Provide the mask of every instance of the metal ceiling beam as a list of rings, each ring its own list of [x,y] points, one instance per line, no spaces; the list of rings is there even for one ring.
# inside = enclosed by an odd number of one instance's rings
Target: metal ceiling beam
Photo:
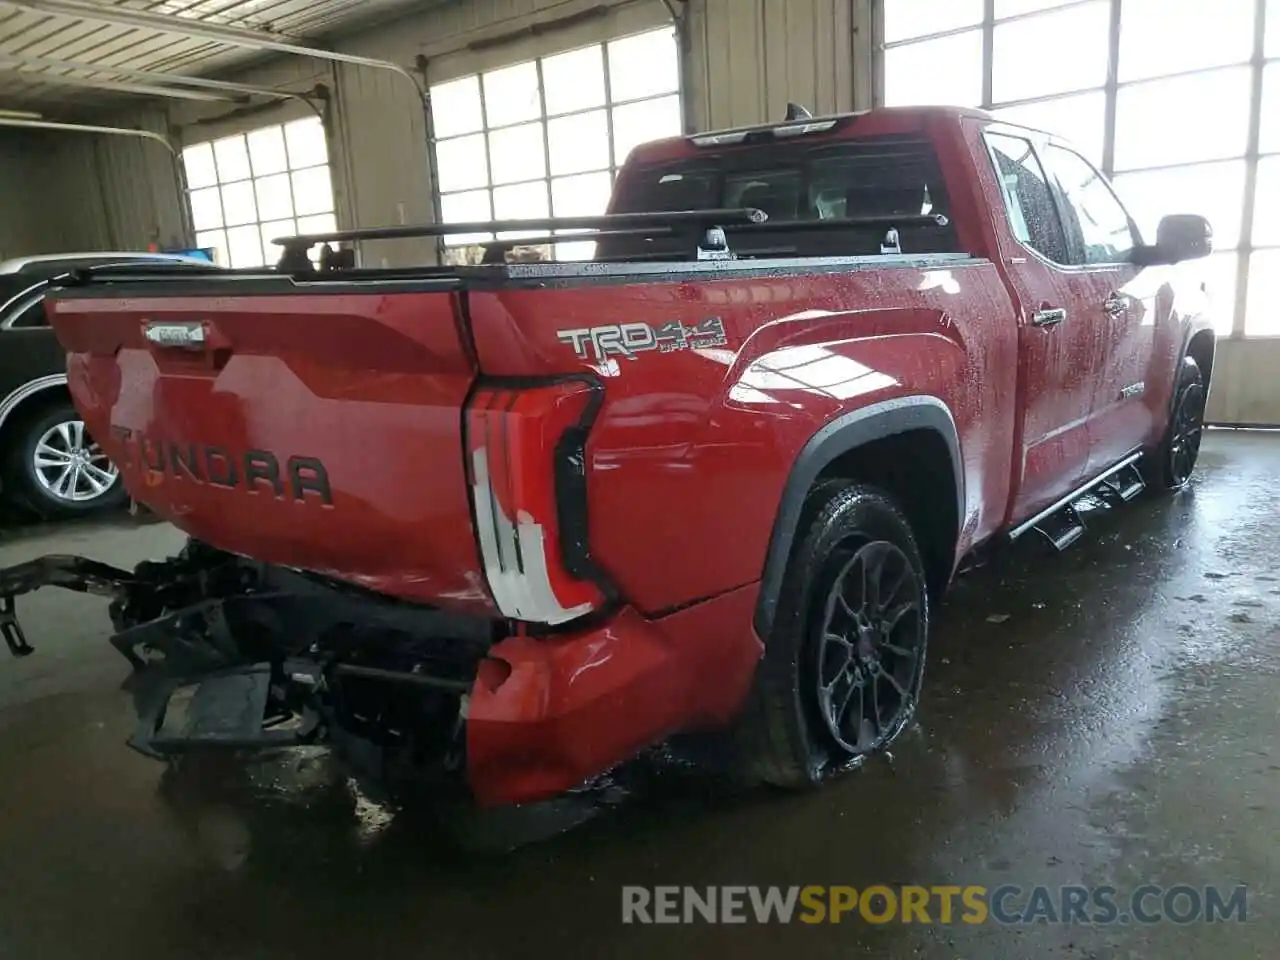
[[[267,32],[223,25],[179,16],[94,3],[83,0],[0,0],[3,5],[32,12],[136,28],[142,28],[254,50],[310,57],[395,72],[407,79],[421,97],[422,89],[413,73],[396,63],[323,49],[306,41]]]
[[[243,95],[279,98],[300,96],[294,93],[241,83],[180,74],[153,71],[96,63],[7,54],[0,54],[0,67],[8,64],[38,69],[57,69],[120,76],[166,84],[175,84]]]
[[[177,151],[173,144],[163,135],[151,131],[126,128],[26,119],[0,115],[0,127],[13,127],[58,130],[139,137],[153,140],[162,144],[176,157]]]
[[[0,72],[9,77],[18,78],[28,83],[67,86],[147,96],[213,102],[232,102],[243,100],[243,96],[181,88],[145,84],[89,79],[52,73],[15,70],[4,70],[7,58],[0,56]]]

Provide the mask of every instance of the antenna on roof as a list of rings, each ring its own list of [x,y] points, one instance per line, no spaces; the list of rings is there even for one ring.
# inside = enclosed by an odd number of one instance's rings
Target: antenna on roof
[[[788,104],[785,121],[798,121],[812,119],[813,116],[808,109],[797,103],[792,102]]]

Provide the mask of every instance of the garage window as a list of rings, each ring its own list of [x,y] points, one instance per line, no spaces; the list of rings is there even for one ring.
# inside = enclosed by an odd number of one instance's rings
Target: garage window
[[[443,221],[452,223],[604,214],[617,171],[635,145],[682,132],[677,45],[673,29],[665,28],[453,80],[430,88],[437,175]],[[466,260],[465,245],[494,238],[489,234],[450,237],[450,261]],[[592,243],[561,243],[553,253],[559,259],[582,259],[592,256]],[[523,233],[502,234],[502,238],[519,237]]]
[[[310,118],[186,147],[182,155],[197,246],[214,248],[217,263],[237,268],[249,268],[275,264],[281,249],[270,241],[278,237],[335,230],[334,200],[324,130],[319,118]]]
[[[1280,312],[1274,308],[1276,264],[1280,262],[1280,230],[1274,226],[1280,197],[1280,0],[1216,0],[1209,23],[1202,0],[962,0],[944,5],[926,0],[884,0],[885,100],[889,106],[937,103],[986,107],[1002,120],[1053,131],[1072,141],[1084,157],[1111,176],[1118,195],[1149,242],[1162,215],[1174,212],[1201,213],[1213,223],[1217,253],[1185,267],[1199,275],[1214,298],[1219,334],[1239,336],[1280,336]]]

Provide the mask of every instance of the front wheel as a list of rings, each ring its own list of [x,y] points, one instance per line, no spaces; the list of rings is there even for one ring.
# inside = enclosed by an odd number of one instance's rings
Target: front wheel
[[[1148,470],[1148,483],[1161,490],[1174,491],[1186,486],[1196,465],[1201,444],[1206,397],[1202,373],[1196,361],[1191,357],[1185,357],[1179,370],[1171,416],[1165,436],[1154,454],[1154,459]]]
[[[90,435],[75,408],[68,402],[58,402],[39,411],[19,424],[10,453],[9,483],[24,504],[45,519],[83,516],[123,505],[126,494],[117,469]]]
[[[909,523],[892,498],[875,488],[852,484],[814,506],[814,518],[792,555],[784,580],[778,610],[740,727],[740,750],[751,777],[781,786],[803,786],[820,782],[828,773],[856,765],[893,741],[912,719],[922,686],[929,619],[928,597],[922,559]]]

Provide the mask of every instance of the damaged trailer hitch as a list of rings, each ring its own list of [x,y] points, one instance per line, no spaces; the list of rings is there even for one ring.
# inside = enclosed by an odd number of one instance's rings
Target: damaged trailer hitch
[[[500,629],[493,621],[395,602],[315,575],[236,557],[194,540],[168,560],[141,562],[132,573],[83,557],[50,555],[0,570],[0,630],[13,657],[25,657],[34,652],[17,620],[16,597],[50,585],[111,599],[112,645],[134,668],[123,687],[133,698],[137,723],[127,745],[145,756],[162,761],[190,751],[211,749],[250,750],[328,743],[363,775],[379,781],[392,764],[412,761],[451,776],[460,766],[460,726],[479,663]]]
[[[154,760],[195,746],[252,747],[297,745],[313,739],[321,725],[321,717],[312,709],[299,709],[301,722],[281,731],[269,727],[289,717],[278,705],[278,671],[269,663],[239,664],[230,650],[231,638],[219,635],[187,643],[173,628],[195,617],[210,625],[218,622],[226,632],[221,606],[230,598],[216,597],[168,611],[147,622],[125,625],[118,622],[111,643],[136,670],[125,686],[134,696],[138,724],[128,745]],[[20,658],[35,653],[17,618],[16,597],[50,585],[112,599],[116,605],[129,603],[141,591],[158,586],[148,575],[149,570],[159,573],[166,564],[142,563],[134,574],[94,560],[70,555],[50,555],[0,570],[0,629],[11,654]],[[199,675],[184,731],[175,737],[164,730],[171,699],[194,676]],[[321,664],[285,661],[283,677],[316,690],[324,684]],[[150,642],[172,663],[169,670],[140,658],[136,646]]]
[[[49,555],[9,567],[0,569],[0,631],[12,656],[24,657],[33,653],[34,649],[27,640],[17,617],[16,597],[51,585],[78,592],[117,599],[138,582],[133,574],[107,564],[81,557],[66,555]]]

